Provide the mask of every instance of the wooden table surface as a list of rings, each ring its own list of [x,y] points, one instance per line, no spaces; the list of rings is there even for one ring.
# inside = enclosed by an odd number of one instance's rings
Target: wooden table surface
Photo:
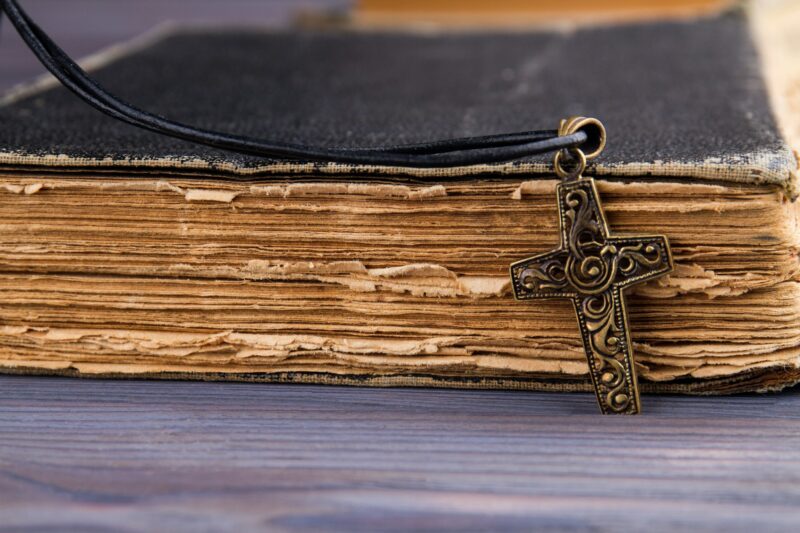
[[[514,392],[359,388],[228,383],[113,381],[58,378],[0,377],[0,531],[319,531],[330,532],[412,531],[796,531],[800,521],[800,392],[765,396],[711,397],[645,396],[648,414],[640,417],[600,417],[591,395]]]
[[[416,531],[797,531],[800,527],[800,390],[770,396],[698,397],[645,396],[646,415],[636,418],[599,417],[592,395],[481,391],[337,388],[308,386],[89,380],[0,376],[0,531],[323,531],[327,532]],[[100,0],[24,0],[23,4],[70,53],[80,56],[142,32],[165,19],[203,23],[286,24],[296,6],[345,5],[347,1],[143,0],[116,3]],[[42,71],[5,23],[0,48],[0,91]]]

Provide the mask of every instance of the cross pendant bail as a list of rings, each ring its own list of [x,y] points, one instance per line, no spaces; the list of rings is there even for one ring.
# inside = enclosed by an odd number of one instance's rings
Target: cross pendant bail
[[[578,149],[578,169],[564,169],[559,154],[554,161],[557,175],[568,178],[556,186],[560,229],[560,246],[553,250],[512,264],[510,268],[515,299],[567,298],[571,300],[577,315],[580,334],[589,365],[589,373],[603,414],[639,414],[641,408],[630,331],[623,292],[628,287],[665,275],[674,268],[668,240],[663,236],[615,236],[610,234],[594,181],[581,175],[586,159],[598,155],[606,141],[603,129],[599,148],[586,156]],[[561,122],[560,135],[570,134],[588,126],[603,128],[599,121],[577,117]]]

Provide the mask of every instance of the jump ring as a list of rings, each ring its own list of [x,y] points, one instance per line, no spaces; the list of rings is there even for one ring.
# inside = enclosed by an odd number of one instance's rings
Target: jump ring
[[[573,148],[566,150],[559,150],[554,157],[554,169],[557,176],[565,180],[578,178],[582,174],[586,167],[587,160],[583,151],[577,148]],[[570,165],[569,168],[565,167],[562,160],[565,152],[569,154],[574,161],[574,165]]]

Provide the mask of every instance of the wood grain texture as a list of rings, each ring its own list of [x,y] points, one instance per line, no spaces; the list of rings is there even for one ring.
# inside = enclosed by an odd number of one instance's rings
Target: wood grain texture
[[[176,382],[73,380],[58,378],[0,377],[0,531],[345,531],[652,531],[791,531],[800,521],[800,391],[781,395],[717,398],[645,397],[649,415],[637,418],[600,417],[592,395],[473,391],[386,389]]]

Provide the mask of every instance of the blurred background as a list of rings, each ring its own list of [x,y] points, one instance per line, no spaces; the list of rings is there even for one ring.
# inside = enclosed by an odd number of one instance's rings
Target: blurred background
[[[736,2],[727,0],[556,0],[238,0],[21,0],[22,7],[74,57],[80,58],[115,43],[127,40],[165,23],[226,26],[234,25],[284,27],[295,24],[317,26],[343,25],[364,28],[409,27],[424,29],[444,27],[466,28],[513,28],[570,24],[593,24],[616,20],[689,16],[716,10]],[[42,68],[20,41],[13,29],[4,23],[0,30],[0,92],[40,74]]]
[[[20,0],[20,4],[32,18],[75,58],[80,58],[112,44],[130,39],[164,23],[229,26],[234,25],[287,26],[304,12],[318,13],[344,11],[353,3],[347,0]],[[43,68],[21,41],[12,27],[5,20],[0,27],[0,93],[41,73]]]

